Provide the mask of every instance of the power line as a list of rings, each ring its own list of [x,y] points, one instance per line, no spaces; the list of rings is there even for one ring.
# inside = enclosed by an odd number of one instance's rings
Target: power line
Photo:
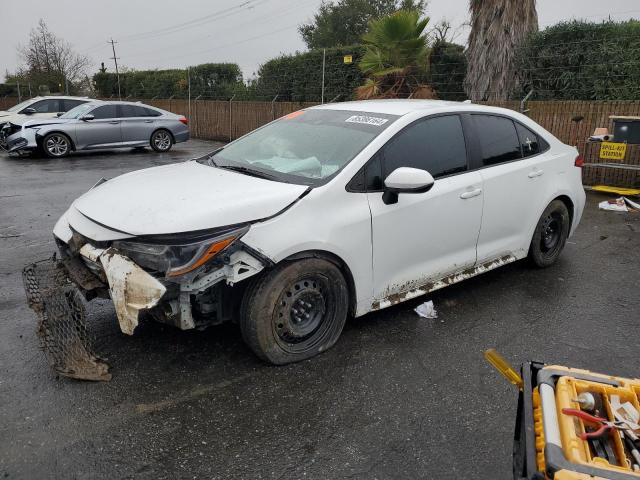
[[[230,30],[235,30],[246,25],[252,24],[257,21],[263,22],[275,19],[283,18],[292,14],[301,9],[306,7],[311,4],[317,3],[316,0],[299,1],[294,7],[289,8],[284,12],[279,12],[273,15],[262,16],[258,19],[252,19],[248,21],[226,27],[222,30],[218,30],[213,34],[209,34],[203,37],[199,37],[177,45],[173,44],[166,48],[158,49],[129,55],[128,58],[134,58],[143,56],[148,57],[149,54],[153,54],[159,52],[164,52],[168,50],[172,50],[179,49],[197,42],[202,42],[222,32]]]
[[[197,18],[189,21],[158,29],[124,36],[120,39],[124,41],[129,41],[153,38],[170,34],[176,33],[187,28],[191,28],[222,19],[239,12],[245,9],[252,8],[259,4],[263,3],[267,0],[245,0],[240,4],[220,10],[204,16],[200,16]]]

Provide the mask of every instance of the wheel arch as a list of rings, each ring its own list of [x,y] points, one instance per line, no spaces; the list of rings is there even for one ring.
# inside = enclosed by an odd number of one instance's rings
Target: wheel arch
[[[566,206],[569,213],[570,223],[570,236],[574,226],[575,204],[571,197],[566,193],[557,193],[549,199],[538,213],[536,223],[531,226],[527,236],[528,242],[525,249],[526,253],[530,251],[531,242],[532,242],[536,227],[542,215],[547,207],[554,201],[559,200]]]
[[[58,129],[54,129],[45,133],[36,135],[36,142],[38,147],[42,148],[44,139],[48,135],[57,133],[63,135],[68,138],[70,142],[70,146],[72,151],[76,151],[76,147],[75,142],[71,135],[64,131]]]
[[[562,201],[566,206],[569,213],[570,221],[570,230],[573,226],[575,212],[575,208],[574,204],[572,200],[568,195],[563,194],[556,197],[549,202],[550,203],[556,200]]]
[[[162,131],[162,130],[166,131],[170,136],[172,141],[172,145],[176,143],[174,134],[173,133],[170,129],[164,126],[159,126],[153,130],[149,138],[150,143],[153,137],[158,131]]]
[[[334,253],[324,250],[306,250],[292,254],[278,262],[278,264],[309,258],[316,258],[323,259],[336,265],[340,270],[344,276],[348,287],[349,301],[348,314],[354,316],[356,312],[357,300],[355,281],[350,268],[344,260]]]

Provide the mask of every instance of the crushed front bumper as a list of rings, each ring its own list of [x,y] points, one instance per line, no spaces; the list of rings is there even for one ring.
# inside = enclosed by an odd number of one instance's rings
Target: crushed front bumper
[[[34,150],[38,148],[35,130],[27,128],[19,131],[6,137],[5,141],[6,145],[5,147],[8,152],[13,152],[27,150]]]
[[[29,265],[22,271],[28,303],[38,316],[38,332],[42,346],[54,370],[60,375],[89,380],[109,380],[108,365],[95,354],[86,327],[84,301],[97,297],[112,298],[121,331],[129,335],[133,334],[142,311],[149,311],[154,319],[177,327],[184,330],[214,325],[230,319],[229,297],[222,294],[223,282],[231,286],[261,271],[266,263],[240,248],[227,254],[223,262],[194,276],[176,283],[156,278],[113,247],[99,248],[75,236],[67,243],[58,239],[63,260],[52,259]]]

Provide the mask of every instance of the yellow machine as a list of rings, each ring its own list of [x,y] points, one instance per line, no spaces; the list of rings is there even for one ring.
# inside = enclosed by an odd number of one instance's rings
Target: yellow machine
[[[640,479],[640,380],[609,376],[578,369],[532,362],[523,364],[520,376],[494,349],[484,353],[487,360],[511,382],[520,389],[514,444],[514,480],[544,480],[636,480]]]

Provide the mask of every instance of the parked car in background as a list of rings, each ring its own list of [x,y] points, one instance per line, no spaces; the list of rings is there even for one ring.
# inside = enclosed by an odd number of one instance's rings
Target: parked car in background
[[[20,130],[7,138],[7,148],[9,152],[34,150],[39,149],[49,157],[64,157],[73,151],[120,148],[143,148],[149,146],[158,152],[168,152],[174,143],[188,141],[190,133],[186,117],[137,102],[107,101],[95,100],[78,106],[54,119],[36,120],[25,122]]]
[[[54,118],[60,112],[66,112],[80,105],[92,101],[86,97],[60,96],[45,96],[43,97],[35,97],[24,101],[4,111],[0,111],[0,145],[4,145],[7,137],[19,131],[23,123],[31,119]]]
[[[405,301],[527,257],[540,268],[553,265],[580,220],[585,202],[579,153],[524,115],[509,110],[465,103],[417,100],[332,103],[295,112],[248,134],[205,157],[187,162],[142,170],[100,183],[75,201],[53,229],[65,265],[87,298],[101,296],[113,299],[122,332],[132,335],[140,311],[149,309],[156,319],[185,330],[226,322],[238,311],[243,338],[259,357],[276,364],[299,361],[329,349],[338,340],[348,315],[359,316]]]

